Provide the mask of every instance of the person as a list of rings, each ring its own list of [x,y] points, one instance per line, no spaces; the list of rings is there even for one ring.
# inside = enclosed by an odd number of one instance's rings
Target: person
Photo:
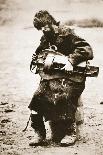
[[[83,39],[76,35],[72,29],[63,25],[60,25],[60,22],[57,22],[54,18],[49,12],[45,10],[41,10],[35,14],[33,22],[34,26],[37,30],[41,30],[43,32],[43,36],[41,37],[40,44],[33,55],[30,67],[31,69],[34,64],[34,68],[36,65],[36,74],[40,74],[41,78],[40,83],[38,88],[34,94],[32,99],[28,107],[32,111],[31,116],[31,127],[34,129],[38,136],[39,137],[28,145],[34,146],[39,145],[43,145],[46,140],[46,132],[45,125],[44,121],[50,121],[50,125],[52,133],[52,142],[62,145],[71,145],[75,143],[77,139],[76,134],[76,120],[75,115],[78,105],[79,100],[82,93],[85,88],[85,84],[86,78],[85,71],[81,74],[73,72],[67,75],[66,72],[72,71],[79,65],[83,62],[87,63],[86,62],[93,59],[93,52],[91,46]],[[60,64],[65,63],[60,70],[53,70],[53,65]],[[43,61],[43,66],[37,64],[42,57]],[[46,50],[46,56],[44,55]]]

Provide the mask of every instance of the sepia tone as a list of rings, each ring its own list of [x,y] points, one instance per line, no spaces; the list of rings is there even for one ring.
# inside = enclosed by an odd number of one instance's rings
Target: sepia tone
[[[102,43],[103,37],[103,0],[41,0],[31,0],[27,1],[23,0],[0,0],[0,155],[42,155],[58,155],[68,155],[66,154],[72,155],[76,154],[79,155],[102,155],[103,153],[103,92],[102,94],[103,89],[102,84],[103,86],[103,62],[102,53],[103,47]],[[42,33],[36,30],[33,26],[33,18],[35,13],[42,9],[46,9],[54,16],[56,20],[68,25],[73,28],[76,33],[81,37],[85,39],[89,42],[93,49],[94,55],[94,59],[90,63],[95,66],[98,66],[100,71],[98,77],[88,77],[86,81],[86,87],[82,95],[83,108],[84,112],[84,123],[79,131],[82,138],[78,141],[77,141],[75,145],[66,147],[55,146],[35,147],[30,147],[29,144],[30,140],[35,136],[33,131],[29,123],[27,130],[23,132],[26,126],[30,113],[28,106],[34,93],[37,88],[39,84],[40,79],[39,75],[32,74],[29,68],[32,56],[39,44]],[[47,138],[49,138],[51,133],[48,122],[46,122],[47,134]]]

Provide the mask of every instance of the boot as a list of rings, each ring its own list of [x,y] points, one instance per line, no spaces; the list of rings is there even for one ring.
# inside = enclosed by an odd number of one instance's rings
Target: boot
[[[35,138],[34,141],[28,144],[31,146],[37,146],[44,145],[45,140],[46,136],[46,132],[45,127],[43,120],[43,117],[41,115],[37,114],[32,114],[31,117],[31,126],[35,131],[37,134],[36,140]]]
[[[75,143],[77,139],[75,134],[71,134],[73,135],[66,135],[61,141],[61,146],[70,146],[74,144],[75,144]]]
[[[66,122],[63,120],[57,120],[55,121],[51,121],[50,124],[51,129],[52,133],[52,137],[51,138],[53,143],[56,144],[60,144],[60,142],[63,138],[65,135]]]
[[[61,142],[61,146],[69,146],[75,144],[76,140],[77,140],[76,131],[76,123],[72,123],[70,127],[68,128],[65,136],[61,141],[60,144]]]

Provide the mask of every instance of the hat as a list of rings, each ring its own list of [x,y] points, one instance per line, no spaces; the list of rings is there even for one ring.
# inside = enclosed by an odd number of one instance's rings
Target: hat
[[[57,25],[58,27],[59,23],[59,22],[56,21],[52,16],[52,14],[51,16],[49,12],[45,10],[40,10],[42,11],[37,12],[34,17],[33,23],[34,27],[38,29],[39,30],[44,26],[48,24],[49,25],[54,24],[52,25]]]

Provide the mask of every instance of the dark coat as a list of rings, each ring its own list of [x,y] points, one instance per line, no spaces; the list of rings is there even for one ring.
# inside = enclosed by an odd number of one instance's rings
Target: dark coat
[[[78,106],[78,100],[83,91],[85,87],[85,83],[84,81],[80,83],[74,82],[67,79],[54,79],[52,80],[48,80],[44,81],[44,80],[40,82],[40,84],[37,90],[34,94],[29,106],[30,109],[35,111],[41,115],[43,115],[44,116],[46,120],[52,120],[65,119],[69,119],[73,121],[74,123],[75,119],[75,113]]]
[[[81,63],[82,62],[89,60],[92,60],[93,58],[93,52],[91,46],[83,39],[78,36],[74,33],[73,33],[71,29],[63,27],[59,27],[58,29],[58,33],[53,37],[49,36],[51,37],[46,37],[44,34],[41,39],[40,46],[37,48],[36,53],[38,55],[40,51],[44,50],[45,49],[49,48],[50,45],[55,45],[57,47],[57,51],[58,51],[66,56],[68,56],[69,61],[71,62],[73,66],[75,66]]]
[[[50,46],[55,45],[57,47],[57,51],[62,54],[68,57],[68,59],[74,68],[81,63],[90,60],[94,59],[93,58],[93,52],[91,46],[83,39],[77,36],[76,35],[76,34],[72,32],[72,30],[66,27],[59,27],[58,29],[58,33],[55,34],[57,35],[51,37],[43,35],[41,39],[40,45],[37,49],[35,53],[37,54],[35,55],[39,55],[39,53],[43,50],[48,49]],[[69,76],[69,79],[76,82],[80,82],[84,81],[85,77],[84,75],[76,74],[77,75],[73,74],[71,75],[73,76]],[[55,73],[54,78],[56,74],[57,73]],[[51,78],[52,79],[53,79],[52,75]]]
[[[78,104],[78,99],[82,93],[85,87],[85,78],[86,80],[85,74],[81,75],[77,74],[79,75],[72,75],[71,77],[65,78],[66,77],[55,79],[56,78],[49,80],[42,79],[39,86],[39,87],[36,92],[35,92],[33,97],[29,106],[30,109],[35,111],[45,116],[46,120],[66,119],[67,118],[72,119],[72,121],[75,121],[75,114]],[[69,60],[73,66],[74,67],[82,62],[93,59],[93,53],[91,48],[89,44],[83,39],[75,35],[71,30],[72,29],[67,29],[63,27],[58,27],[58,32],[54,37],[50,37],[42,36],[40,46],[38,47],[36,51],[36,55],[40,55],[39,54],[42,50],[50,48],[48,47],[54,44],[57,48],[57,52],[58,51],[68,57]]]

